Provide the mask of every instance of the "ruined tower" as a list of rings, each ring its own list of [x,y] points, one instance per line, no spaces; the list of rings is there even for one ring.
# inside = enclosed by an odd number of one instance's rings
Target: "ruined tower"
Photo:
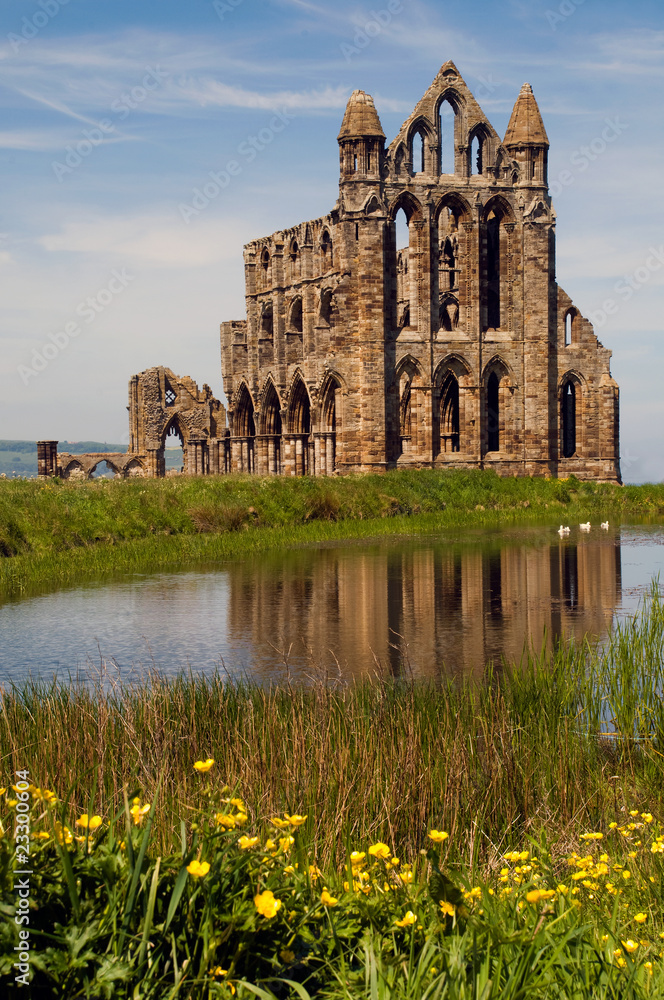
[[[247,319],[221,324],[222,372],[229,405],[231,470],[292,474],[379,470],[396,467],[493,467],[499,472],[619,480],[617,387],[609,371],[610,352],[597,341],[592,328],[555,281],[555,217],[547,185],[548,138],[531,86],[522,86],[502,142],[451,61],[447,62],[386,150],[384,133],[371,97],[360,90],[350,96],[339,134],[340,177],[338,202],[328,215],[251,242],[244,248]],[[400,212],[408,226],[407,246],[397,246],[396,220]]]

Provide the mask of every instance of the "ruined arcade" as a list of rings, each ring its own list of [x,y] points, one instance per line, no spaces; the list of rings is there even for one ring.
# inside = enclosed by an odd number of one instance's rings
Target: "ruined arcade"
[[[610,373],[610,354],[555,279],[555,218],[547,182],[548,137],[530,85],[522,86],[502,142],[452,63],[448,61],[388,147],[372,97],[356,90],[349,100],[339,132],[340,181],[338,201],[329,214],[245,245],[246,318],[221,325],[222,374],[228,403],[228,426],[222,404],[190,386],[190,396],[210,412],[194,426],[184,413],[176,418],[187,448],[185,472],[247,472],[294,475],[430,467],[493,468],[501,474],[538,475],[619,481],[618,388]],[[149,375],[144,372],[130,383],[130,451],[145,475],[163,475],[163,443],[170,427],[165,382],[185,382],[168,373],[132,404],[131,385]],[[399,246],[396,223],[401,212],[406,236]]]

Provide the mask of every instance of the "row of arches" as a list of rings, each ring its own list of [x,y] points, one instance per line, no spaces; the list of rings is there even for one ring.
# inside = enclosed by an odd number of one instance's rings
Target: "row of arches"
[[[476,459],[478,450],[482,456],[516,453],[522,435],[516,430],[520,415],[514,404],[514,382],[508,366],[497,355],[486,365],[478,386],[467,362],[459,356],[451,356],[440,364],[434,377],[430,393],[417,361],[411,357],[403,358],[397,369],[399,439],[395,457],[403,463],[412,460],[448,460],[454,453]],[[568,372],[560,379],[558,391],[559,431],[559,458],[577,457],[580,442],[578,431],[583,422],[584,391],[581,377],[575,372]],[[431,448],[431,457],[423,452]]]
[[[294,236],[285,249],[283,260],[284,276],[286,283],[293,283],[303,277],[303,265],[302,254],[303,248]],[[334,256],[333,241],[329,231],[326,227],[322,233],[317,245],[314,249],[314,268],[324,273],[334,266]],[[261,251],[259,260],[257,285],[259,290],[270,288],[274,284],[273,263],[273,257],[268,247],[264,246]]]
[[[394,153],[394,170],[397,177],[404,174],[414,177],[421,175],[435,177],[440,175],[481,176],[489,169],[493,167],[498,153],[499,139],[486,121],[475,122],[468,127],[465,122],[465,99],[457,92],[449,89],[439,97],[434,110],[433,120],[421,113],[411,122],[403,139],[398,145]],[[515,180],[518,176],[518,170],[515,165]]]
[[[243,382],[236,394],[231,421],[231,444],[233,468],[238,471],[272,474],[289,473],[297,475],[312,474],[332,474],[336,467],[337,435],[339,431],[341,380],[332,374],[328,375],[319,393],[316,405],[312,404],[310,393],[302,376],[298,373],[292,383],[286,404],[282,399],[272,379],[268,379],[255,403],[247,383]]]
[[[467,325],[472,298],[470,276],[477,273],[480,297],[480,321],[483,331],[509,328],[511,321],[511,300],[510,277],[514,270],[511,262],[514,251],[512,236],[515,224],[514,212],[508,201],[498,194],[485,205],[480,222],[478,261],[470,259],[469,235],[472,229],[472,213],[466,199],[455,193],[445,194],[432,213],[430,237],[423,239],[425,216],[421,203],[409,192],[402,192],[389,209],[391,231],[389,243],[396,285],[393,324],[396,329],[418,328],[421,305],[419,299],[424,269],[431,271],[431,294],[438,307],[432,318],[434,329],[450,333]]]

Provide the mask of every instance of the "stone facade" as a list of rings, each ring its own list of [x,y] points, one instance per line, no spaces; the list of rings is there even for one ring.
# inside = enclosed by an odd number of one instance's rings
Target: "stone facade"
[[[398,467],[490,467],[502,474],[529,474],[620,481],[618,445],[618,389],[609,371],[610,352],[598,342],[593,330],[555,280],[555,219],[547,184],[548,139],[532,90],[526,83],[519,93],[504,140],[499,138],[452,63],[447,62],[388,148],[371,96],[357,90],[350,98],[339,135],[340,159],[339,199],[330,214],[249,243],[244,249],[247,319],[221,324],[222,369],[229,408],[231,471],[289,474],[376,471]],[[396,218],[402,210],[408,225],[408,246],[397,247]]]
[[[227,427],[225,410],[209,389],[156,367],[131,378],[129,397],[130,441],[127,455],[57,455],[57,442],[39,442],[39,475],[88,476],[105,460],[120,475],[163,476],[165,436],[174,428],[183,442],[186,474],[241,472],[294,475],[430,467],[492,468],[501,474],[566,476],[620,482],[617,386],[610,373],[610,352],[597,341],[592,327],[555,281],[555,217],[547,182],[548,137],[530,85],[522,86],[502,142],[452,63],[448,61],[388,147],[372,98],[356,90],[348,102],[339,134],[340,177],[338,202],[328,215],[251,242],[244,249],[247,318],[221,325],[222,376],[229,406]],[[407,227],[407,246],[397,246],[397,218]]]

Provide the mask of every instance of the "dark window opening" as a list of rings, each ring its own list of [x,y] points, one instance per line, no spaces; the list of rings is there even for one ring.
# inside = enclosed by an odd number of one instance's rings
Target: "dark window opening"
[[[563,457],[568,458],[573,457],[576,452],[576,393],[574,383],[569,381],[563,386],[562,393],[562,427],[563,449]]]
[[[500,329],[501,320],[500,283],[500,221],[492,212],[486,224],[487,256],[487,328],[492,329]]]
[[[441,395],[441,452],[460,452],[459,385],[456,377],[451,372],[443,384]]]
[[[487,452],[498,452],[500,449],[500,420],[499,397],[499,380],[495,372],[492,372],[488,379],[487,390],[487,434],[488,438],[487,447]]]
[[[291,312],[291,326],[294,331],[301,333],[303,329],[302,300],[298,297],[293,304]]]

